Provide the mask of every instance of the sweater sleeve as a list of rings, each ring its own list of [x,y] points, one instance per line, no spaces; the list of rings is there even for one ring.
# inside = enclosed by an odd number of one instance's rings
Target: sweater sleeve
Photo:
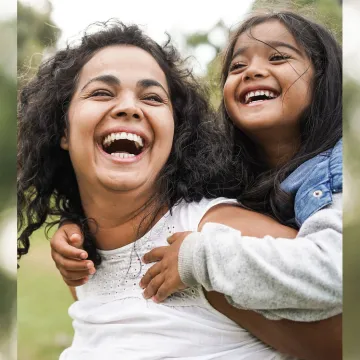
[[[242,236],[241,232],[221,224],[209,223],[205,224],[201,232],[195,232],[187,236],[181,246],[179,256],[179,271],[182,281],[189,286],[200,283],[207,291],[216,291],[224,294],[231,305],[239,308],[253,310],[272,320],[283,319],[308,322],[321,320],[342,313],[342,194],[335,194],[332,205],[317,212],[305,221],[300,229],[296,239],[273,238],[269,236],[258,238]]]

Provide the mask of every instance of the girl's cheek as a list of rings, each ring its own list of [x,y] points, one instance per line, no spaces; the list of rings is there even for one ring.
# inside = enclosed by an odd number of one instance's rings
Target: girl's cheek
[[[233,99],[235,96],[236,91],[239,85],[239,81],[237,77],[229,76],[226,81],[224,87],[223,91],[224,97],[225,98],[229,99]]]
[[[224,102],[226,103],[229,97],[230,93],[230,85],[228,81],[227,81],[224,86],[223,93],[224,98]]]

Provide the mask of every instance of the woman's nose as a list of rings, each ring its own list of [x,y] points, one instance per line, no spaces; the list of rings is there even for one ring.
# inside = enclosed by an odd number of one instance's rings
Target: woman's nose
[[[113,118],[118,118],[122,117],[130,120],[131,119],[141,119],[141,118],[143,114],[137,103],[135,98],[134,97],[130,95],[125,95],[127,96],[122,96],[119,100],[117,104],[112,110],[111,114]]]

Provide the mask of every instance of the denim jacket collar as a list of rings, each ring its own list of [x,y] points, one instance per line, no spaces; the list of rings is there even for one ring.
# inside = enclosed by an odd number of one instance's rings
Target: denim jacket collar
[[[322,208],[332,203],[332,194],[338,192],[342,192],[342,138],[337,143],[334,148],[330,149],[303,163],[284,180],[281,185],[282,189],[294,196],[294,206],[295,220],[296,225],[300,227],[307,218]]]

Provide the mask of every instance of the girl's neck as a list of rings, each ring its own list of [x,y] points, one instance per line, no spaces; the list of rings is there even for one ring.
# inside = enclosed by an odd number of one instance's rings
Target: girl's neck
[[[280,167],[289,161],[296,153],[299,149],[300,145],[300,135],[295,135],[285,136],[282,133],[281,136],[274,136],[274,134],[267,135],[254,138],[259,150],[259,155],[264,159],[266,164],[271,168],[276,168]]]
[[[164,215],[167,210],[166,208],[160,208],[157,202],[152,194],[146,194],[131,192],[105,194],[85,193],[80,191],[84,211],[87,217],[95,221],[89,221],[90,230],[95,234],[97,248],[105,250],[109,250],[121,247],[135,241],[142,236]]]

